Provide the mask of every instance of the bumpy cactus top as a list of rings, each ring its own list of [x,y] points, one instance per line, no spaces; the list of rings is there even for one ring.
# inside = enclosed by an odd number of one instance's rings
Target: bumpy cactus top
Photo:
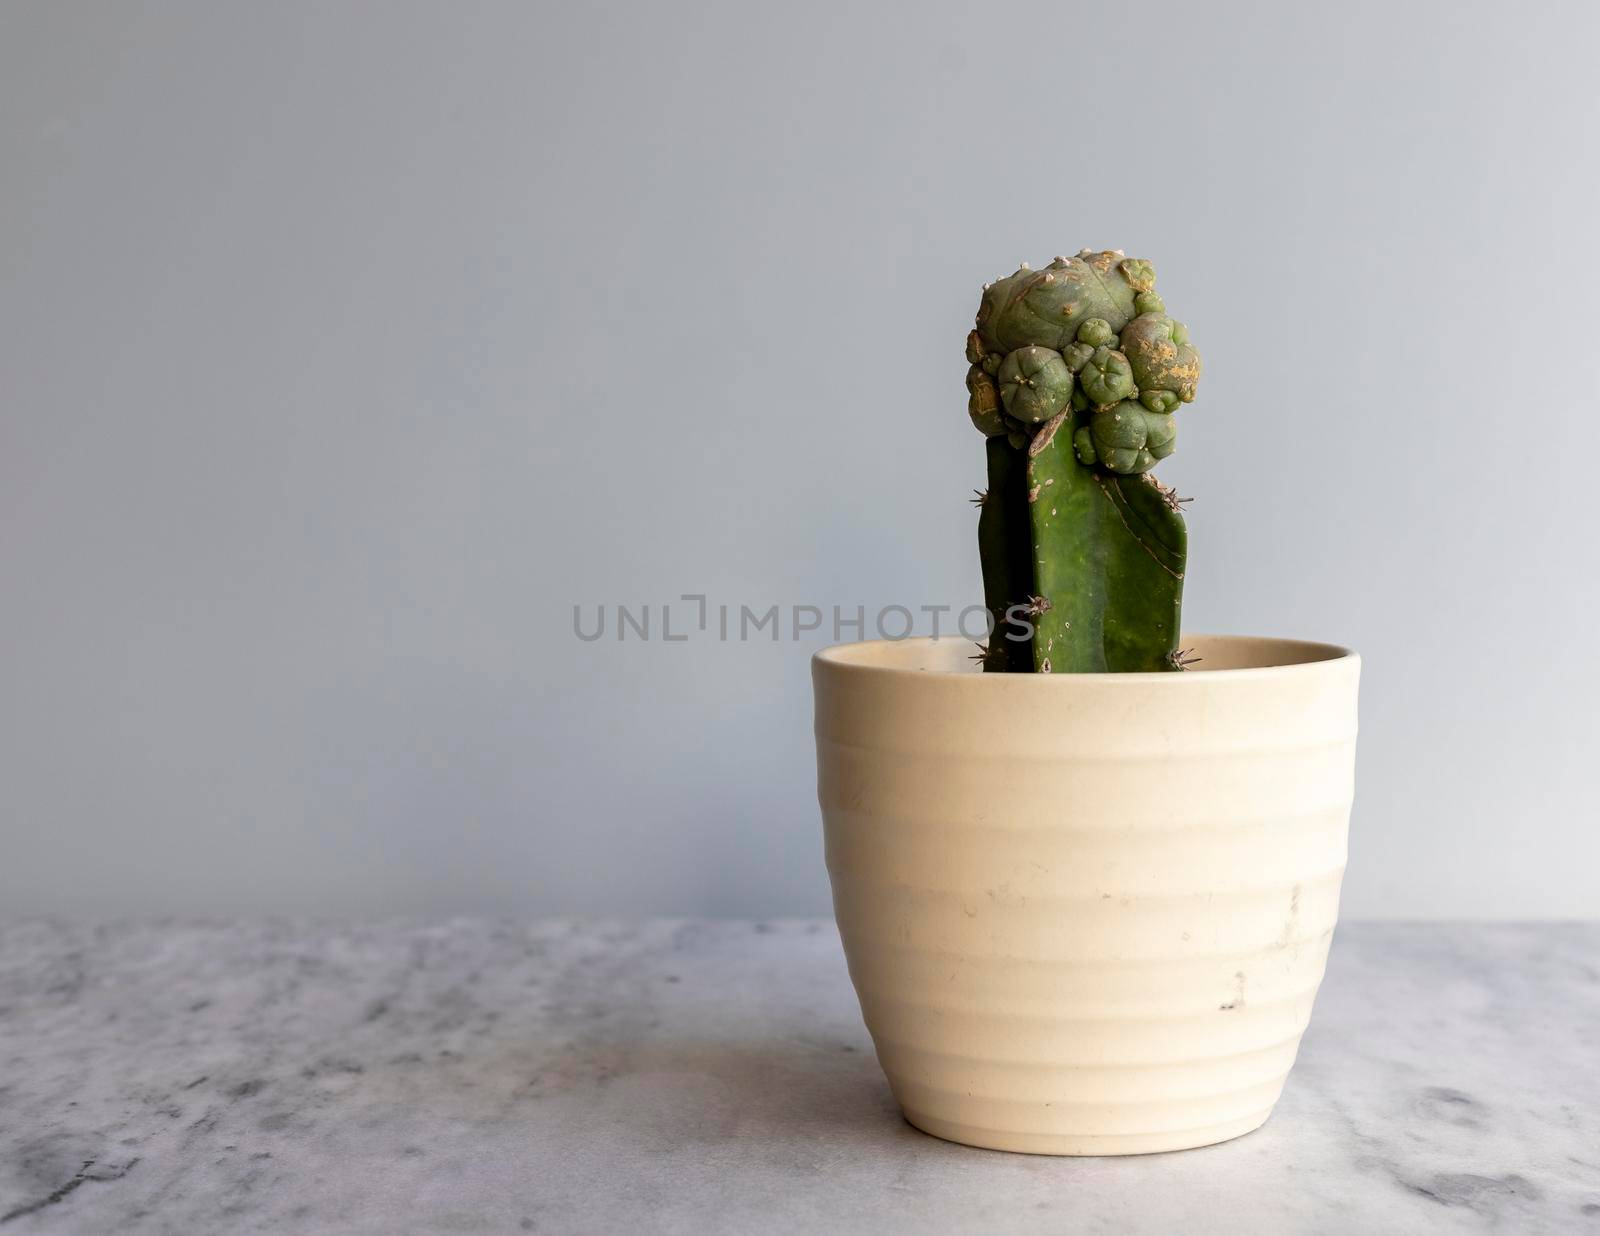
[[[1026,446],[1043,426],[1055,427],[1069,410],[1083,414],[1071,441],[1080,462],[1122,475],[1145,473],[1175,449],[1175,408],[1194,399],[1202,362],[1183,325],[1166,314],[1150,262],[1127,258],[1120,250],[1083,250],[1073,258],[1058,257],[1038,272],[1024,264],[1017,272],[986,286],[967,344],[969,411],[975,425],[988,437],[1006,436],[1014,447]]]

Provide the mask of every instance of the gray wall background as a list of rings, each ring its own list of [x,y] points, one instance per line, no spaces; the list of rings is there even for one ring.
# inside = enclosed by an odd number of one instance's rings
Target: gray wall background
[[[1204,352],[1208,373],[1162,475],[1192,495],[1191,628],[1330,638],[1364,652],[1363,744],[1346,905],[1352,915],[1553,917],[1595,914],[1596,496],[1580,469],[1595,437],[1597,102],[1590,63],[1600,22],[1591,4],[1073,5],[55,4],[0,6],[0,913],[412,912],[823,913],[828,905],[814,798],[807,657],[830,633],[748,642],[577,641],[571,609],[708,594],[711,604],[963,605],[980,597],[970,491],[982,483],[981,441],[964,416],[962,340],[983,279],[1088,244],[1149,256]]]

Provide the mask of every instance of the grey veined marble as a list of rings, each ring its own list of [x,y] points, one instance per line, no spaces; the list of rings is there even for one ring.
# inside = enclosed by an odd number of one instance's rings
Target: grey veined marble
[[[900,1121],[863,1030],[831,922],[594,924],[458,921],[380,926],[200,925],[82,928],[23,923],[0,930],[0,1233],[443,1232],[653,1233],[1140,1232],[1227,1233],[1600,1232],[1600,927],[1344,926],[1315,1015],[1277,1115],[1260,1132],[1215,1148],[1131,1159],[1061,1160],[976,1151],[925,1137]]]

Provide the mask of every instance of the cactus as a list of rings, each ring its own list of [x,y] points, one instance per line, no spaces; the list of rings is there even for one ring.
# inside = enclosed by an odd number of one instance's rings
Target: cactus
[[[1184,325],[1167,315],[1150,263],[1113,251],[1084,251],[1035,271],[1027,266],[986,286],[967,346],[969,409],[974,425],[987,436],[988,489],[980,496],[979,538],[985,596],[996,626],[982,659],[987,672],[1125,672],[1179,670],[1189,663],[1177,647],[1188,536],[1179,499],[1150,473],[1176,447],[1175,409],[1195,398],[1201,362]]]

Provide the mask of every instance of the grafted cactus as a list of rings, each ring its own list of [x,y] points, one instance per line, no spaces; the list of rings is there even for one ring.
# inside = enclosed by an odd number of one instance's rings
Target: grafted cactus
[[[986,670],[1053,672],[1132,672],[1183,668],[1178,642],[1187,535],[1178,499],[1149,473],[1176,445],[1175,409],[1195,398],[1201,363],[1183,325],[1167,315],[1150,263],[1113,251],[1084,250],[1072,258],[1058,257],[1042,270],[1021,269],[986,286],[967,346],[969,409],[974,423],[987,437],[989,487],[982,499],[979,530],[986,602],[996,622],[983,662]]]

